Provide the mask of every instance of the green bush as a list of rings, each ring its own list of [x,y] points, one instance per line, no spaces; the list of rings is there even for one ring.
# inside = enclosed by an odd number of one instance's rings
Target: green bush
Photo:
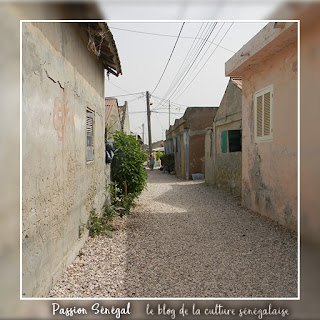
[[[112,178],[114,182],[113,190],[111,192],[115,205],[120,204],[124,209],[124,213],[129,213],[132,205],[135,198],[139,196],[147,184],[147,174],[143,164],[145,161],[146,155],[145,151],[141,149],[139,142],[135,140],[133,136],[124,133],[120,131],[116,131],[113,135],[114,141],[114,157],[111,166]]]
[[[156,159],[161,159],[161,157],[163,154],[163,152],[159,151],[157,152],[156,153]]]
[[[89,236],[93,237],[101,235],[107,235],[111,237],[113,229],[111,225],[108,224],[109,221],[111,221],[108,216],[106,211],[104,215],[105,216],[100,217],[96,212],[96,209],[92,209],[90,213],[90,214],[87,227],[88,227],[89,232]]]
[[[174,154],[172,153],[168,154],[165,154],[160,157],[161,161],[161,164],[165,166],[166,164],[169,168],[170,172],[175,170],[175,163]]]

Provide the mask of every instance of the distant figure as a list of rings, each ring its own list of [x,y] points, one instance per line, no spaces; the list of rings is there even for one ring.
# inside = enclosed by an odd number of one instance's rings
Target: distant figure
[[[150,154],[149,163],[150,169],[153,170],[154,164],[154,158],[152,154]]]

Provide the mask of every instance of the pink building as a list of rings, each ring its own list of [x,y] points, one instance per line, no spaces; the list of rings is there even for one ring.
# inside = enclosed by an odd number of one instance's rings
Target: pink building
[[[226,64],[226,76],[235,77],[242,77],[242,204],[252,210],[268,217],[293,230],[297,230],[297,180],[298,176],[297,169],[297,120],[298,112],[297,69],[298,50],[297,43],[297,22],[277,23],[271,22],[237,52]]]

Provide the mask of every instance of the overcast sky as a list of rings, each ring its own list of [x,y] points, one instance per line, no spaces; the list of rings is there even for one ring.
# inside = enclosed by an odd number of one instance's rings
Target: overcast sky
[[[113,6],[112,10],[104,8],[108,13],[109,20],[108,24],[114,37],[121,62],[123,74],[117,78],[111,75],[106,81],[106,96],[117,96],[120,105],[128,101],[131,131],[142,135],[142,124],[144,124],[144,142],[147,143],[146,91],[150,91],[151,110],[153,110],[151,119],[152,127],[152,142],[165,138],[165,131],[169,126],[168,100],[170,100],[171,108],[170,124],[173,124],[175,119],[180,118],[188,106],[219,106],[229,79],[225,75],[225,62],[268,23],[266,21],[254,22],[241,22],[228,17],[231,21],[220,22],[200,20],[195,22],[190,20],[169,22],[149,21],[151,22],[138,22],[134,20],[123,22],[117,22],[111,19],[126,19],[126,12],[117,12],[117,6]],[[275,8],[275,3],[266,7],[262,5],[255,9],[255,19],[262,19]],[[174,18],[174,14],[182,16],[183,10],[177,6],[174,11],[173,8],[166,19]],[[239,14],[239,19],[254,19],[249,17],[251,10],[247,10],[243,15]],[[188,7],[185,7],[184,15],[191,19],[200,19],[193,14],[188,14]],[[226,6],[219,9],[221,13],[225,12]],[[200,13],[204,6],[200,6],[196,12]],[[160,12],[157,16],[161,16],[161,7],[159,7]],[[152,20],[153,15],[146,15]],[[131,11],[131,17],[136,16]],[[243,10],[239,8],[239,13]]]

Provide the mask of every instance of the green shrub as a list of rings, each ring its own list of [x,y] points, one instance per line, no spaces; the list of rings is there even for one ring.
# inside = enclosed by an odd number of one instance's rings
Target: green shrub
[[[111,237],[113,229],[112,226],[107,223],[112,220],[109,220],[108,216],[105,214],[101,217],[96,213],[96,209],[92,209],[88,220],[88,225],[87,225],[89,232],[89,236],[94,237],[100,235],[107,235]]]
[[[162,155],[163,157],[163,152],[159,151],[157,151],[156,154],[156,159],[161,159]]]
[[[165,154],[160,157],[161,161],[161,164],[165,166],[166,164],[169,168],[170,172],[175,170],[175,164],[174,153],[169,153],[171,154]]]
[[[147,174],[143,164],[145,161],[146,155],[145,151],[141,149],[139,142],[135,140],[133,136],[124,133],[120,131],[116,131],[113,135],[114,141],[114,157],[111,166],[112,178],[114,182],[111,192],[113,200],[113,204],[116,206],[122,206],[123,208],[122,214],[128,214],[135,198],[139,196],[147,184]]]

